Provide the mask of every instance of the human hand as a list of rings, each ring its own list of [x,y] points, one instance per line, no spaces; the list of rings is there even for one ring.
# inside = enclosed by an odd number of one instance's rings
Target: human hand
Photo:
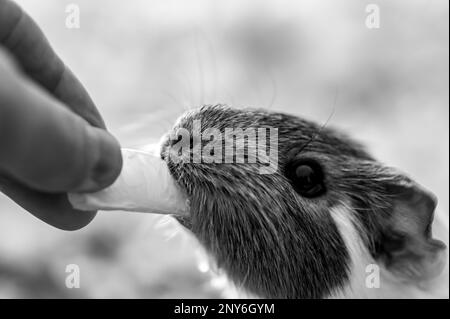
[[[86,226],[94,217],[97,212],[81,212],[73,209],[67,198],[66,192],[88,192],[100,190],[112,184],[120,173],[122,162],[119,144],[106,130],[105,125],[97,109],[82,85],[54,52],[42,32],[30,17],[23,12],[18,5],[8,0],[0,0],[0,190],[30,213],[47,223],[61,229],[74,230]]]

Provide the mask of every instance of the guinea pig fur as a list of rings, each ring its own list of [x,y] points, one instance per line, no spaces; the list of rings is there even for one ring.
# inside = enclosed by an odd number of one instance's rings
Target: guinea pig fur
[[[221,105],[202,107],[184,114],[177,122],[162,145],[161,154],[177,184],[189,200],[189,213],[187,217],[178,217],[178,221],[192,232],[232,282],[254,296],[265,298],[332,298],[336,297],[371,298],[448,297],[448,256],[445,244],[433,237],[432,228],[437,198],[406,175],[377,161],[358,143],[334,129],[321,126],[292,115],[255,109],[235,109]],[[277,167],[272,173],[261,174],[261,166],[268,164],[258,160],[250,162],[246,152],[245,162],[223,163],[217,153],[223,153],[227,128],[242,129],[275,128],[277,133],[276,149]],[[178,146],[180,128],[192,134],[196,121],[201,124],[202,133],[211,128],[223,134],[215,143],[216,161],[193,161],[193,153],[211,141],[211,136],[204,137],[195,143],[191,136],[189,146],[181,152]],[[247,138],[235,143],[236,149],[250,145]],[[444,226],[444,236],[448,237],[448,229]],[[264,144],[268,137],[265,130]]]

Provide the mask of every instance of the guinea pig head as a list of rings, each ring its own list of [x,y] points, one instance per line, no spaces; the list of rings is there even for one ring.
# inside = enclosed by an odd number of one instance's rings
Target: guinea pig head
[[[261,297],[280,298],[321,298],[336,295],[354,282],[354,277],[365,276],[364,268],[357,268],[358,260],[378,265],[388,272],[405,281],[418,281],[435,276],[442,268],[441,256],[446,246],[432,238],[431,229],[436,198],[402,173],[382,165],[375,160],[357,143],[338,132],[291,115],[260,110],[241,110],[219,105],[203,107],[187,113],[180,118],[163,143],[161,155],[167,162],[172,175],[189,200],[189,216],[177,219],[192,232],[236,284]]]

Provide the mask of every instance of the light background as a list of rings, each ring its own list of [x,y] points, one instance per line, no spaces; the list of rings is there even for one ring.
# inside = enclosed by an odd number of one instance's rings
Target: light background
[[[365,23],[367,1],[355,0],[288,1],[272,0],[259,1],[165,0],[100,1],[20,0],[20,4],[40,25],[59,54],[86,86],[103,115],[112,133],[127,147],[156,142],[184,110],[204,104],[224,103],[237,107],[251,106],[286,111],[323,123],[335,109],[330,125],[340,127],[367,145],[377,158],[408,173],[439,196],[441,210],[448,212],[449,171],[448,72],[448,0],[407,0],[371,1],[381,8],[381,29],[367,29]],[[172,234],[172,227],[156,227],[158,218],[145,214],[100,213],[93,223],[81,231],[69,233],[56,230],[40,222],[0,194],[0,297],[214,297],[218,294],[208,283],[208,276],[198,269],[195,257],[196,243],[179,232]],[[81,272],[81,289],[65,288],[65,266],[72,263],[79,264]],[[65,7],[71,3],[78,4],[81,10],[81,29],[67,29]]]

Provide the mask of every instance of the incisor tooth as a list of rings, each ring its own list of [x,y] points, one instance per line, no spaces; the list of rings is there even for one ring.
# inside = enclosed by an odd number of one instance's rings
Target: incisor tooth
[[[74,208],[85,211],[102,210],[118,210],[149,213],[183,215],[187,214],[187,201],[185,197],[179,189],[169,172],[166,162],[151,153],[129,149],[122,149],[123,161],[123,166],[122,171],[118,178],[110,187],[95,193],[69,193],[68,196],[70,202]]]

